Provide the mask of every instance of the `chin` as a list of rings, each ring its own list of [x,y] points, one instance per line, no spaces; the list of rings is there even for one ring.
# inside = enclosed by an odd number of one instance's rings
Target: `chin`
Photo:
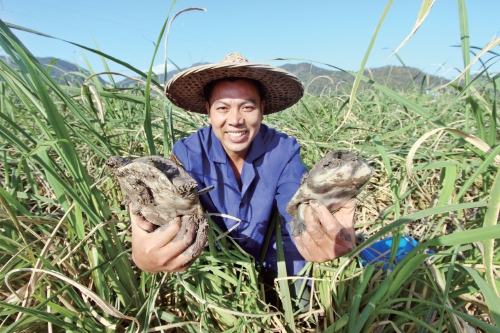
[[[241,153],[249,150],[250,144],[245,142],[245,143],[236,144],[232,142],[228,142],[228,143],[224,145],[226,149],[234,153]]]
[[[241,153],[247,151],[248,151],[249,145],[241,146],[233,147],[235,146],[230,145],[229,147],[228,145],[229,150],[235,153]]]

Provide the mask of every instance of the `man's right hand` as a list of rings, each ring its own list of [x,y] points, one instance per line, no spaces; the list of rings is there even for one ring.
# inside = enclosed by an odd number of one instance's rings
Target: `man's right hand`
[[[149,222],[142,217],[136,215],[130,212],[132,231],[132,258],[135,264],[142,270],[153,273],[166,271],[171,272],[179,272],[184,271],[191,265],[195,258],[190,255],[183,254],[186,249],[196,241],[197,229],[196,223],[189,223],[189,216],[177,217],[169,224],[158,228],[157,226]],[[182,238],[173,239],[178,235],[182,223],[186,224],[186,231]]]

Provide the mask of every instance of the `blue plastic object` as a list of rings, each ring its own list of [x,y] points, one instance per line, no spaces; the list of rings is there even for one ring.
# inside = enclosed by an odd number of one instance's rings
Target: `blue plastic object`
[[[383,262],[383,269],[387,270],[390,253],[393,241],[392,236],[391,237],[377,241],[369,247],[361,251],[361,263],[365,266],[368,262],[372,265]],[[396,254],[395,258],[395,262],[397,263],[402,260],[407,253],[408,253],[418,245],[417,241],[408,236],[403,236],[400,241]]]

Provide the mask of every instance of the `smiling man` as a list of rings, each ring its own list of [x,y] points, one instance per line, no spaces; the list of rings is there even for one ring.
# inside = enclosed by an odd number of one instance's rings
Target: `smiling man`
[[[251,144],[258,133],[263,119],[263,111],[265,107],[265,102],[261,97],[257,88],[257,83],[247,79],[221,79],[216,81],[212,81],[209,89],[205,89],[207,93],[206,107],[213,133],[220,141],[227,155],[229,162],[241,189],[241,180],[240,178],[245,160]]]
[[[268,127],[262,123],[264,115],[283,110],[296,103],[303,96],[303,86],[297,77],[281,69],[264,64],[250,63],[238,53],[231,53],[219,63],[194,67],[178,74],[169,81],[166,88],[167,96],[174,104],[191,112],[208,114],[209,126],[177,142],[172,151],[182,163],[187,171],[197,182],[200,189],[214,185],[214,190],[200,196],[200,201],[208,213],[226,214],[242,220],[238,226],[232,218],[213,218],[224,229],[232,229],[231,235],[243,249],[259,260],[272,212],[277,209],[284,221],[288,222],[293,218],[286,213],[286,206],[300,185],[300,181],[306,170],[300,159],[300,147],[295,139]],[[331,260],[348,252],[350,248],[337,243],[338,234],[341,229],[353,235],[355,201],[351,200],[348,204],[333,215],[321,204],[310,204],[304,213],[306,229],[302,234],[292,237],[289,227],[282,229],[282,239],[288,273],[296,275],[303,267],[306,261],[321,262]],[[182,241],[171,242],[179,231],[180,223],[175,223],[152,232],[152,223],[132,214],[132,256],[139,268],[150,272],[171,271],[184,271],[194,261],[187,257],[182,253],[195,241],[196,226],[189,226]],[[262,266],[272,271],[277,271],[276,242],[274,235],[265,254]]]

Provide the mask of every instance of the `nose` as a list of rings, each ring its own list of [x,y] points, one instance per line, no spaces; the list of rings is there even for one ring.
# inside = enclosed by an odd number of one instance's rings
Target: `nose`
[[[243,118],[239,109],[240,108],[236,108],[232,107],[228,115],[228,119],[227,120],[229,124],[235,126],[240,125],[244,123],[244,118]]]

